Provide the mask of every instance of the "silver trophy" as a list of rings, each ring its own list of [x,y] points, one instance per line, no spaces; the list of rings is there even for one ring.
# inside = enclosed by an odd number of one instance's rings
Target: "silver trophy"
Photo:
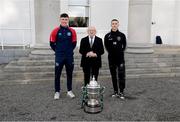
[[[94,77],[93,77],[89,84],[86,86],[82,87],[82,108],[84,108],[84,111],[88,113],[98,113],[102,111],[103,109],[103,95],[105,88],[106,87],[103,87],[96,81]]]

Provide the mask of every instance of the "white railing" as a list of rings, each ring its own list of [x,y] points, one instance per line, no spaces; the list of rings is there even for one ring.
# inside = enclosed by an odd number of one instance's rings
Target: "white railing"
[[[4,46],[5,42],[5,38],[3,32],[4,31],[13,31],[11,30],[16,31],[22,31],[21,34],[21,41],[22,39],[21,44],[18,44],[18,46],[22,46],[24,50],[26,47],[26,46],[30,45],[30,43],[26,43],[25,38],[25,31],[29,30],[30,32],[30,34],[31,34],[31,30],[33,29],[30,28],[0,28],[1,43],[1,50],[5,50],[4,49],[5,44]],[[30,39],[31,37],[31,35],[30,35]],[[13,46],[15,46],[14,44]]]

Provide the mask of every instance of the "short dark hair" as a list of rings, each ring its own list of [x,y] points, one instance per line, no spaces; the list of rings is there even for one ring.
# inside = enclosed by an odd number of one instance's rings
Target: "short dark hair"
[[[62,17],[66,18],[70,18],[69,17],[67,13],[63,13],[60,15],[60,19]]]
[[[119,23],[120,22],[116,19],[112,19],[111,22],[116,21]]]

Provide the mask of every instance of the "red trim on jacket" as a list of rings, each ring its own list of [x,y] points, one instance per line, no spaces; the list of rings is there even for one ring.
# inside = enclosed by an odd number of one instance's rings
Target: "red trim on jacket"
[[[50,35],[50,42],[56,42],[56,36],[60,28],[61,27],[57,27],[54,29],[53,30]],[[73,43],[77,41],[77,37],[76,32],[73,28],[69,27],[67,28],[71,31],[72,35],[72,41]]]

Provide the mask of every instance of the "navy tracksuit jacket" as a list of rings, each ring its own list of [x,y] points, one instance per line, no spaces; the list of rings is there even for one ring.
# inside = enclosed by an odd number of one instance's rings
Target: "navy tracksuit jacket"
[[[67,77],[67,90],[70,91],[72,90],[72,75],[74,66],[73,51],[76,45],[76,31],[69,27],[64,27],[60,26],[60,27],[54,29],[51,34],[50,39],[50,44],[51,48],[55,51],[55,92],[59,92],[61,87],[60,86],[60,78],[63,67],[65,65]]]

